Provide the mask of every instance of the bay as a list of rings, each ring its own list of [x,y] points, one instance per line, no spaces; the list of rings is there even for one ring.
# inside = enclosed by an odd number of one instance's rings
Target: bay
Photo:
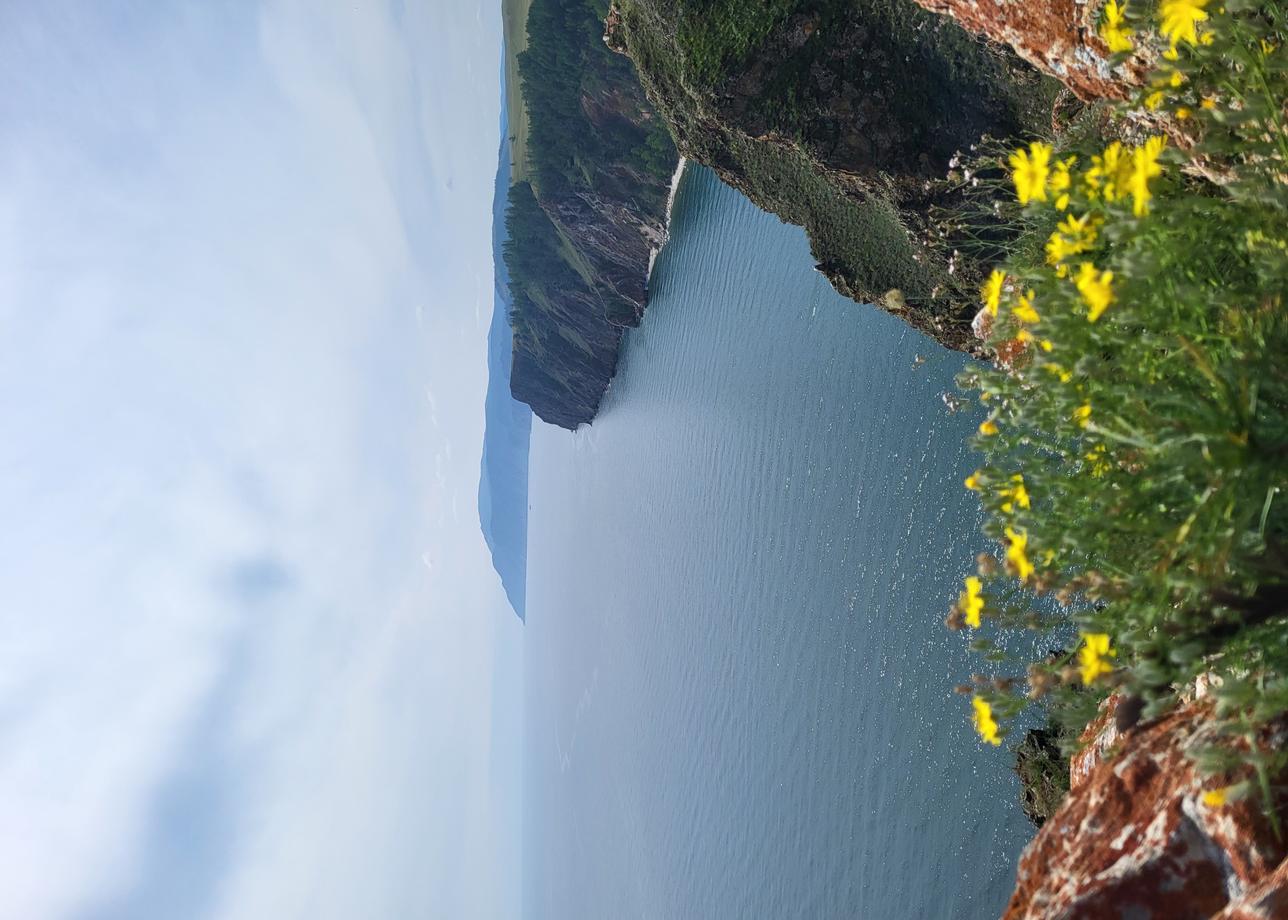
[[[657,261],[645,323],[627,337],[619,370],[597,422],[575,433],[534,425],[531,453],[526,645],[525,910],[531,918],[978,918],[998,916],[1013,885],[1015,860],[1032,831],[1021,813],[1009,753],[981,745],[969,726],[969,704],[951,690],[979,665],[941,621],[982,543],[975,501],[960,485],[974,465],[964,443],[979,417],[949,412],[942,398],[965,361],[879,311],[842,298],[815,272],[803,232],[761,212],[705,169],[690,168],[676,198],[670,242]]]

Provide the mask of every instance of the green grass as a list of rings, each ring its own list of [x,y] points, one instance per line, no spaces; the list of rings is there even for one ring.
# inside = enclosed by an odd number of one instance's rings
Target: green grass
[[[529,177],[528,152],[527,148],[530,125],[527,111],[523,99],[518,59],[527,46],[526,24],[532,0],[502,0],[502,14],[506,55],[505,69],[507,118],[509,134],[513,139],[510,144],[511,166],[511,183],[526,181]]]

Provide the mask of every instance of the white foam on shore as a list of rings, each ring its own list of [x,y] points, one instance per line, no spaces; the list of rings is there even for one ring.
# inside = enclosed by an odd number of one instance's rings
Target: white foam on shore
[[[669,230],[673,206],[680,182],[687,165],[687,157],[681,156],[671,179],[665,214],[664,236],[661,244],[651,250],[646,278],[650,279],[654,264],[659,253],[669,237]]]

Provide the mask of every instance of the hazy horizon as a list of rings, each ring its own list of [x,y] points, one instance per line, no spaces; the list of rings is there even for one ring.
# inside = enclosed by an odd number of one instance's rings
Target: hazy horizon
[[[7,641],[0,652],[1,855],[7,866],[0,915],[24,918],[514,916],[518,901],[522,630],[489,563],[475,513],[493,285],[491,222],[500,101],[501,25],[498,4],[309,3],[304,1],[135,3],[17,2],[1,9],[0,321],[3,325],[0,503],[16,523],[0,541]]]

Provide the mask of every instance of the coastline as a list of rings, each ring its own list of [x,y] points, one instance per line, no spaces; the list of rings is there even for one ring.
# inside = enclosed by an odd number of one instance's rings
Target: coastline
[[[657,257],[669,238],[669,231],[674,203],[680,183],[689,160],[683,154],[679,159],[676,169],[672,176],[665,212],[665,218],[662,239],[651,249],[646,276],[646,280],[651,280],[652,271]]]

